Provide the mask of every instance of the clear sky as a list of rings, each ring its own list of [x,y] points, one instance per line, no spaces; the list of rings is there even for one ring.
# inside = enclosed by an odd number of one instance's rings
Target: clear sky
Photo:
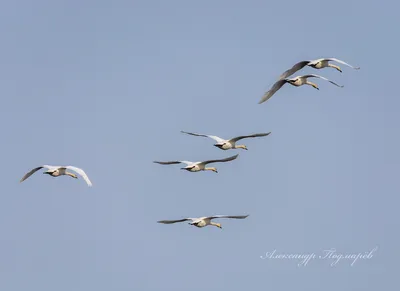
[[[0,12],[0,73],[2,153],[0,208],[0,291],[171,290],[177,291],[218,290],[258,290],[359,291],[392,290],[397,281],[399,250],[398,224],[400,144],[399,132],[398,53],[399,4],[395,1],[187,1],[98,1],[17,0],[2,2]],[[335,57],[362,68],[357,71],[342,65],[343,73],[330,69],[317,70],[306,68],[299,72],[320,74],[344,86],[340,89],[322,80],[314,80],[321,88],[285,86],[265,104],[256,104],[282,72],[297,62],[322,57]],[[303,267],[294,259],[261,259],[267,252],[324,255],[323,251],[332,248],[343,254],[365,253],[378,246],[371,259],[358,260],[352,267],[348,259],[331,267],[332,260],[316,258]],[[84,169],[95,185],[90,189],[82,179],[75,180],[68,177],[52,178],[39,172],[20,185],[19,180],[30,169],[43,164],[76,166]],[[227,157],[239,152],[238,160],[217,165],[219,173],[208,172],[192,173],[179,170],[180,165],[164,166],[153,164],[153,160],[201,160]],[[181,134],[180,130],[216,135],[226,138],[260,132],[272,132],[268,137],[243,140],[249,150],[222,151],[212,146],[213,140]],[[251,215],[245,220],[219,220],[223,228],[209,227],[198,229],[185,223],[169,225],[157,224],[157,220],[205,216],[214,214]]]

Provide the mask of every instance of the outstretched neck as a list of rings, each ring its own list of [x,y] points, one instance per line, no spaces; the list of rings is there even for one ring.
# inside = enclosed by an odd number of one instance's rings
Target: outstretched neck
[[[218,173],[217,169],[214,167],[205,167],[205,170],[208,170]]]
[[[237,149],[241,149],[248,150],[246,146],[244,145],[235,145],[236,150]]]
[[[306,83],[306,84],[310,85],[316,89],[320,90],[319,89],[318,86],[314,83],[307,80]]]
[[[75,174],[68,172],[64,173],[69,176],[77,179],[77,176]]]
[[[341,68],[339,66],[332,64],[329,63],[328,66],[337,70],[340,72],[342,72]]]
[[[222,229],[221,224],[219,223],[210,222],[210,225],[212,225]]]

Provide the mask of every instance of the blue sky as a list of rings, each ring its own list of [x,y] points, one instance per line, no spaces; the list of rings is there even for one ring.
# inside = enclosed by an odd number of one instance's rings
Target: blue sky
[[[0,197],[0,289],[9,291],[36,290],[80,291],[95,290],[276,290],[362,290],[393,289],[398,256],[399,150],[399,99],[397,91],[397,56],[400,44],[396,37],[399,5],[395,2],[353,1],[198,1],[17,1],[3,2],[0,9],[2,102],[0,118],[2,137],[2,189]],[[307,67],[298,73],[319,73],[345,87],[338,88],[322,80],[316,80],[320,88],[285,86],[263,105],[256,104],[282,72],[297,61],[333,56],[362,68],[358,72],[342,65],[343,74],[333,69],[315,70]],[[351,267],[347,260],[332,267],[329,260],[314,260],[301,268],[295,260],[259,259],[268,252],[303,254],[310,253],[323,254],[323,250],[334,248],[342,254],[364,253],[378,247],[372,259],[358,261]],[[54,178],[37,173],[20,185],[19,180],[29,169],[43,164],[72,165],[85,169],[95,186],[88,188],[82,179]],[[180,134],[181,130],[217,135],[225,138],[259,132],[273,132],[267,138],[243,140],[249,151],[221,151],[209,140]],[[227,157],[239,152],[237,161],[217,165],[219,173],[208,172],[192,173],[179,170],[179,166],[153,165],[152,160],[201,160]],[[156,220],[203,216],[215,214],[251,214],[246,220],[220,220],[223,230],[210,226],[199,230],[186,224],[160,225]]]

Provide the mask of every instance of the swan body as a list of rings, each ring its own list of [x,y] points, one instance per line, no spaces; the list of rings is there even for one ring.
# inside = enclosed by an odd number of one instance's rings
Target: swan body
[[[39,170],[43,168],[44,168],[48,169],[42,173],[47,174],[53,177],[57,177],[65,175],[69,176],[76,179],[78,178],[76,174],[67,171],[68,169],[74,171],[83,177],[83,178],[88,185],[88,186],[92,186],[92,184],[85,172],[81,169],[73,166],[59,166],[43,165],[33,169],[24,175],[20,181],[21,182],[25,181],[28,178],[32,175]]]
[[[279,80],[285,79],[301,69],[306,66],[309,66],[315,69],[320,69],[328,67],[334,68],[340,72],[342,72],[342,69],[338,66],[330,63],[330,61],[333,61],[350,67],[356,70],[360,70],[360,67],[355,67],[341,60],[334,58],[323,58],[319,59],[306,61],[302,61],[295,64],[294,66],[283,73],[280,75]]]
[[[207,164],[211,163],[222,162],[226,162],[231,161],[237,158],[238,154],[224,159],[219,159],[203,161],[199,162],[183,161],[169,161],[165,162],[159,161],[154,161],[154,163],[157,163],[163,165],[178,164],[183,163],[187,165],[186,167],[180,169],[185,170],[192,172],[196,172],[208,170],[218,173],[217,169],[214,167],[206,167]]]
[[[221,218],[225,218],[242,219],[246,218],[250,215],[230,216],[232,215],[217,215],[213,216],[204,217],[196,218],[187,218],[176,220],[166,220],[156,221],[159,223],[167,224],[171,224],[190,220],[189,224],[197,227],[200,228],[210,225],[215,226],[221,229],[222,229],[222,227],[220,223],[215,223],[211,221],[212,219]]]
[[[270,134],[272,132],[264,133],[260,133],[254,134],[235,137],[227,140],[219,137],[218,136],[201,134],[194,133],[182,131],[180,132],[190,135],[210,138],[216,141],[217,142],[213,145],[223,150],[237,149],[241,149],[248,150],[246,145],[237,145],[236,142],[242,139],[247,138],[252,138],[266,136]]]
[[[319,78],[327,81],[334,85],[342,88],[343,86],[336,83],[324,77],[318,75],[312,74],[307,74],[309,75],[297,76],[293,78],[288,78],[280,80],[279,80],[272,86],[270,90],[265,93],[261,99],[258,104],[265,102],[275,94],[284,84],[288,83],[296,87],[298,87],[304,85],[309,85],[313,87],[318,90],[319,90],[318,85],[308,80],[308,78]]]

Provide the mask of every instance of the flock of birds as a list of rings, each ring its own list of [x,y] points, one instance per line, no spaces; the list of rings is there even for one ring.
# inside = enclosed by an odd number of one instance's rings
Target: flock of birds
[[[285,71],[274,84],[269,91],[264,94],[258,104],[266,102],[270,98],[285,84],[288,83],[297,87],[304,85],[309,85],[319,90],[318,85],[307,80],[310,78],[317,78],[325,80],[339,87],[344,87],[322,76],[314,74],[303,75],[292,78],[287,78],[306,66],[316,69],[320,69],[330,67],[342,72],[340,67],[329,62],[337,62],[357,70],[361,67],[355,67],[345,62],[335,58],[323,58],[314,60],[297,62],[292,68]],[[60,166],[42,165],[31,170],[23,176],[20,182],[24,181],[36,172],[43,168],[48,169],[42,173],[53,177],[57,177],[66,175],[76,179],[79,177],[75,174],[67,171],[68,170],[74,171],[84,179],[88,186],[93,186],[90,180],[83,169],[72,166]],[[247,138],[251,138],[268,136],[271,132],[265,133],[260,133],[240,136],[229,139],[224,139],[217,136],[180,131],[183,133],[194,136],[212,138],[216,143],[213,145],[222,150],[241,149],[247,150],[247,146],[235,144],[240,140]],[[207,167],[207,165],[212,163],[229,162],[234,160],[239,156],[238,154],[222,159],[216,159],[196,162],[186,161],[153,161],[161,165],[186,164],[186,166],[180,169],[192,172],[206,171],[209,170],[218,173],[217,168],[213,167]],[[187,221],[190,221],[189,224],[201,228],[210,225],[222,228],[220,223],[215,223],[211,221],[212,219],[223,218],[243,219],[248,217],[248,215],[215,215],[213,216],[194,218],[186,218],[175,220],[161,220],[157,223],[170,224]]]
[[[287,70],[280,76],[278,81],[272,86],[270,90],[265,93],[259,102],[259,104],[265,102],[275,94],[284,84],[288,83],[294,86],[298,87],[304,85],[309,85],[319,90],[318,86],[314,83],[308,81],[308,78],[319,78],[328,81],[333,84],[341,88],[344,87],[326,78],[319,75],[311,74],[301,76],[297,76],[293,78],[287,78],[296,72],[307,66],[311,67],[315,69],[320,69],[330,67],[342,72],[341,68],[339,66],[329,63],[332,61],[340,63],[348,66],[357,70],[361,67],[355,67],[345,62],[335,58],[322,58],[318,59],[309,61],[302,61],[297,63],[291,68]]]

